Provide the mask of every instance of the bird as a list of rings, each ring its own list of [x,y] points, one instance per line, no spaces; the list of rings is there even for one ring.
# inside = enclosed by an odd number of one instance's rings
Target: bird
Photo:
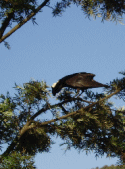
[[[93,79],[95,75],[95,74],[83,72],[78,72],[80,73],[76,73],[69,75],[68,75],[60,79],[50,87],[52,87],[52,94],[55,96],[62,88],[67,87],[75,89],[77,89],[77,92],[81,90],[83,94],[84,90],[85,90],[89,88],[93,88],[104,87],[108,88],[109,86],[98,82],[94,80]]]

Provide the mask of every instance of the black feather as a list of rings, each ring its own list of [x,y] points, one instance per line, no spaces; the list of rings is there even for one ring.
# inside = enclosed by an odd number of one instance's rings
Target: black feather
[[[93,79],[95,75],[90,73],[82,72],[78,73],[77,73],[66,76],[59,80],[58,82],[53,84],[52,87],[52,92],[54,96],[64,87],[69,87],[75,89],[82,90],[82,92],[86,89],[91,88],[106,87],[110,87],[108,86],[95,81],[94,79],[93,81]]]

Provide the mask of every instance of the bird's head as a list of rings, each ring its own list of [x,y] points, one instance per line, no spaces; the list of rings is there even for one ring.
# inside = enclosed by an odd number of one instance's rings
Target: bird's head
[[[54,82],[52,86],[51,85],[52,89],[52,94],[55,96],[57,92],[56,93],[57,88],[58,80],[55,84]]]
[[[51,87],[54,88],[55,88],[55,87],[58,82],[54,83],[53,84]]]

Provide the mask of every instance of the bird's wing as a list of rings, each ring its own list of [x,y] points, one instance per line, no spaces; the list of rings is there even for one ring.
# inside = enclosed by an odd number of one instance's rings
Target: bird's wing
[[[92,81],[94,76],[96,76],[94,74],[86,73],[80,73],[76,74],[73,76],[66,80],[66,84],[70,86],[82,88],[86,87],[85,88],[89,86],[90,85],[90,81]]]

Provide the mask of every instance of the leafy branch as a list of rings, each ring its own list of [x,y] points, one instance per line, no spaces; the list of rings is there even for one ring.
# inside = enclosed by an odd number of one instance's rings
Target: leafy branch
[[[108,99],[114,95],[120,92],[122,90],[120,89],[119,89],[103,98],[96,102],[94,102],[91,104],[90,104],[84,108],[79,109],[79,110],[62,116],[55,119],[54,119],[47,121],[39,123],[37,123],[33,120],[37,117],[42,113],[44,112],[45,114],[45,111],[50,110],[56,107],[60,107],[64,104],[72,101],[78,99],[76,98],[72,98],[68,100],[63,101],[57,104],[52,105],[48,105],[44,108],[43,108],[37,112],[32,116],[31,117],[26,123],[23,127],[24,128],[20,129],[19,134],[12,142],[5,152],[3,153],[3,157],[4,156],[8,155],[11,151],[13,151],[16,146],[16,145],[24,134],[29,130],[34,128],[39,127],[47,126],[47,125],[55,122],[59,120],[66,119],[69,117],[71,117],[75,115],[80,114],[80,112],[86,111],[88,110],[89,112],[89,109],[98,104]],[[80,99],[81,101],[81,98],[77,98]]]
[[[9,23],[13,16],[14,12],[13,12],[9,14],[8,15],[8,16],[5,20],[0,30],[0,35],[1,39],[0,40],[0,44],[2,42],[8,37],[22,26],[34,16],[37,14],[35,13],[38,13],[45,5],[46,7],[46,5],[49,1],[50,0],[46,0],[40,5],[30,14],[23,20],[13,28],[7,33],[3,36],[2,36],[5,30],[9,24]]]

